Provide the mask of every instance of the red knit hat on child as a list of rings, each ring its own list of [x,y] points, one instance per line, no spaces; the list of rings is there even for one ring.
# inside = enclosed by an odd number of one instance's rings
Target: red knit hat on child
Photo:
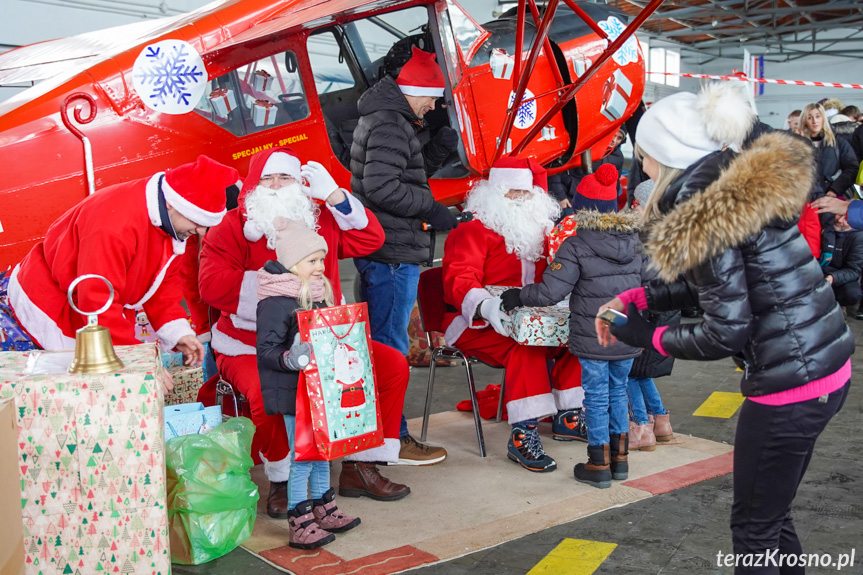
[[[444,93],[445,81],[441,68],[437,63],[434,54],[426,52],[413,46],[412,57],[402,68],[396,82],[404,95],[415,96],[442,97]]]
[[[602,212],[617,211],[617,193],[618,171],[612,164],[602,164],[597,168],[596,172],[586,175],[577,186],[575,195],[572,200],[572,206],[575,211],[586,209],[595,209]]]
[[[231,167],[226,166],[202,154],[195,162],[182,165],[166,172],[162,186],[165,199],[179,214],[199,225],[209,227],[219,224],[226,212],[226,188],[236,183],[239,177],[238,171]]]

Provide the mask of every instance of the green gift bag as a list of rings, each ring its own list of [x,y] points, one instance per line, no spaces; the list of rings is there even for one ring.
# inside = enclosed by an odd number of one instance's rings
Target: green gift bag
[[[168,518],[172,563],[198,565],[227,554],[251,535],[259,496],[257,486],[252,482],[249,471],[254,463],[249,455],[255,427],[248,418],[235,417],[204,434],[191,434],[170,439],[166,444],[167,488]]]

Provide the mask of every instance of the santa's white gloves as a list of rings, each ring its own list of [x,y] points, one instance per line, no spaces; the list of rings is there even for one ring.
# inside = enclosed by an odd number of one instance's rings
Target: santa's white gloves
[[[508,338],[508,334],[504,326],[503,322],[508,319],[507,315],[500,309],[502,303],[500,296],[483,300],[480,305],[480,315],[489,322],[493,329],[499,334]]]
[[[295,371],[302,371],[310,362],[311,350],[308,343],[300,341],[300,335],[297,334],[291,347],[288,351],[284,352],[282,358],[283,363],[288,370]]]
[[[340,188],[339,187],[323,165],[314,161],[310,161],[303,166],[300,171],[301,176],[308,182],[309,186],[303,188],[304,193],[315,199],[326,201],[329,196]]]

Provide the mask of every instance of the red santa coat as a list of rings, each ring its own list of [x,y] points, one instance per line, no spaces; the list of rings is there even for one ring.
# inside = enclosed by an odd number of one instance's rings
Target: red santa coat
[[[249,173],[239,197],[239,207],[228,212],[220,224],[210,229],[205,237],[201,254],[199,280],[201,296],[206,303],[221,311],[221,316],[213,330],[212,346],[215,351],[230,356],[255,355],[257,292],[257,272],[267,261],[276,259],[276,252],[268,247],[266,237],[257,238],[246,224],[245,199],[258,185],[261,172],[270,154],[285,148],[275,148],[265,153],[259,153],[252,158]],[[325,274],[332,284],[336,302],[343,302],[340,282],[338,259],[362,257],[379,249],[384,240],[384,232],[374,215],[350,194],[346,193],[353,211],[347,216],[325,203],[318,202],[320,209],[317,233],[327,241],[328,250],[325,260]]]
[[[73,349],[75,332],[86,323],[85,317],[72,310],[67,298],[68,287],[76,277],[85,274],[98,274],[109,280],[115,291],[113,305],[99,316],[99,324],[110,329],[113,343],[121,346],[140,343],[135,337],[135,308],[143,308],[166,350],[173,348],[181,337],[193,334],[181,303],[183,298],[177,256],[184,252],[185,242],[176,241],[159,228],[161,221],[158,208],[158,183],[163,173],[151,177],[109,187],[87,198],[68,211],[51,225],[44,240],[35,246],[14,270],[9,282],[9,298],[16,316],[41,347],[48,349]],[[88,280],[76,288],[77,306],[83,311],[93,311],[102,307],[108,298],[108,287],[100,280]]]
[[[487,321],[473,319],[479,304],[485,299],[492,297],[484,285],[523,286],[540,281],[546,266],[545,255],[536,262],[520,260],[515,254],[507,253],[504,237],[487,228],[478,218],[457,227],[449,233],[445,245],[445,256],[443,260],[444,299],[447,304],[459,311],[448,311],[444,317],[445,342],[449,345],[455,345],[459,338],[466,329],[482,329],[489,326]]]

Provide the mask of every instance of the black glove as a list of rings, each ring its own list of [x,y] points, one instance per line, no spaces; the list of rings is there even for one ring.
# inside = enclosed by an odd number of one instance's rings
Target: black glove
[[[432,229],[439,231],[447,231],[456,227],[459,221],[446,206],[436,201],[427,219]]]
[[[656,351],[652,341],[656,326],[648,320],[644,319],[634,303],[629,303],[627,307],[627,313],[628,321],[625,325],[620,325],[611,324],[610,329],[612,335],[625,344],[635,347]]]
[[[507,290],[501,294],[502,306],[504,311],[508,312],[523,305],[520,299],[520,287]]]
[[[427,163],[432,166],[440,166],[449,155],[452,152],[456,150],[458,143],[458,134],[455,130],[448,126],[444,126],[439,130],[435,136],[426,146],[424,152],[424,156]]]

